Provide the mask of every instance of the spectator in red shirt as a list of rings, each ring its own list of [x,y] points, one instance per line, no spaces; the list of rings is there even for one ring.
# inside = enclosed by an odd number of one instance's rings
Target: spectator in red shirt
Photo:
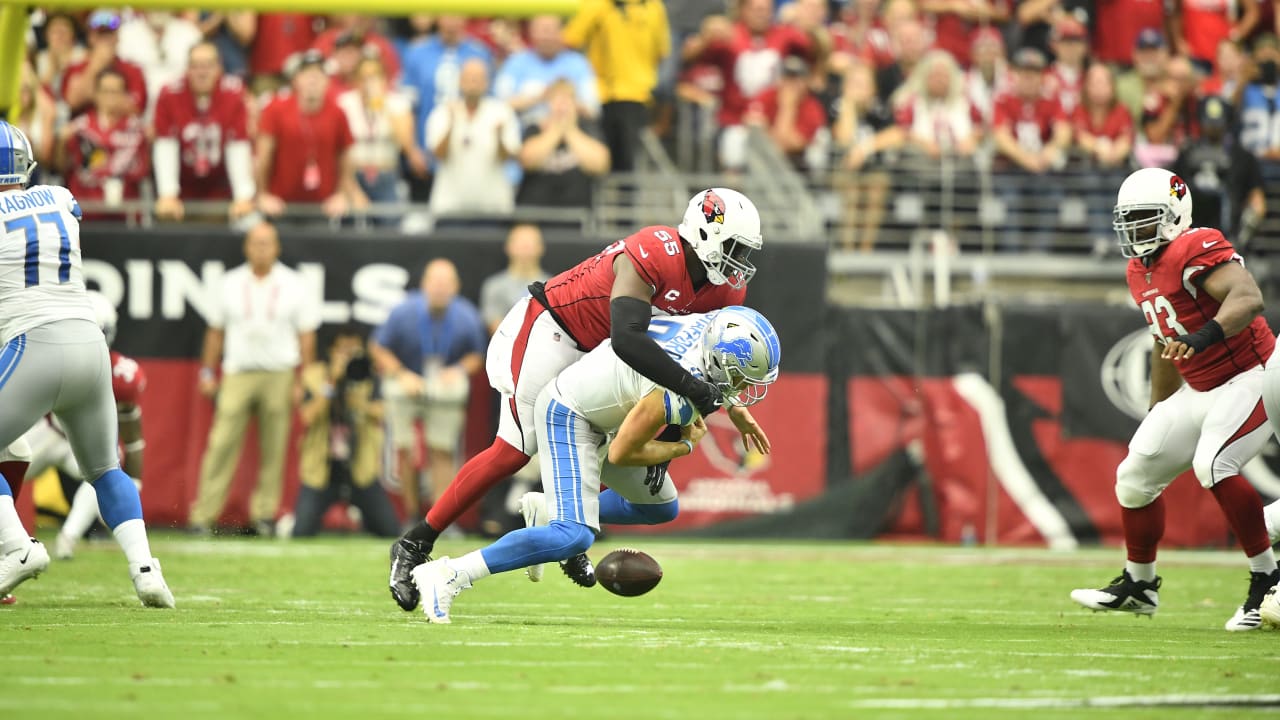
[[[854,60],[870,63],[874,69],[887,65],[893,60],[889,37],[882,13],[887,15],[891,7],[903,7],[904,3],[885,3],[882,11],[880,0],[852,0],[845,4],[838,20],[831,27],[833,51],[839,59],[836,63],[836,68],[849,67]],[[910,11],[914,16],[914,7],[910,7]]]
[[[921,0],[921,10],[934,18],[935,47],[949,52],[963,68],[970,65],[970,50],[973,32],[981,26],[1003,25],[1010,17],[1010,0]]]
[[[1177,54],[1189,56],[1198,70],[1206,75],[1212,72],[1219,43],[1223,40],[1239,41],[1248,37],[1258,23],[1260,16],[1257,0],[1171,0],[1168,21],[1170,38]]]
[[[1233,107],[1238,106],[1242,91],[1249,81],[1249,65],[1239,42],[1225,38],[1218,45],[1213,74],[1203,80],[1198,88],[1198,94],[1201,98],[1216,96],[1225,100]]]
[[[375,17],[370,15],[341,14],[331,17],[331,26],[318,36],[312,46],[327,57],[332,57],[340,39],[352,38],[356,40],[355,47],[363,53],[375,52],[374,48],[388,78],[393,85],[399,83],[401,68],[397,51],[389,39],[374,29]],[[350,62],[350,70],[342,74],[353,79],[359,59],[359,55]],[[356,83],[348,83],[348,89],[355,87]]]
[[[1087,32],[1085,26],[1071,16],[1063,16],[1054,24],[1051,36],[1051,47],[1055,59],[1045,75],[1046,92],[1057,97],[1064,113],[1069,116],[1074,112],[1079,102],[1088,53]]]
[[[124,75],[116,69],[108,67],[100,71],[96,78],[93,108],[69,123],[63,131],[64,171],[68,189],[83,203],[99,202],[111,207],[121,202],[140,198],[140,183],[147,175],[149,170],[145,127],[134,111]],[[119,218],[118,214],[85,213],[85,217],[98,219]]]
[[[288,59],[310,48],[317,36],[320,19],[310,15],[298,13],[258,13],[255,18],[248,63],[251,90],[256,96],[273,91],[282,86],[286,63]]]
[[[994,117],[994,137],[997,154],[995,167],[999,171],[996,181],[1008,214],[1002,244],[1005,250],[1019,249],[1029,237],[1033,249],[1048,250],[1051,240],[1050,232],[1052,223],[1046,216],[1056,218],[1056,206],[1045,203],[1044,183],[1041,177],[1063,166],[1071,137],[1070,126],[1056,98],[1044,95],[1045,58],[1037,48],[1024,47],[1014,54],[1014,91],[997,100]]]
[[[143,71],[136,65],[120,58],[117,53],[118,36],[121,20],[117,13],[106,11],[96,11],[89,18],[88,27],[89,51],[85,59],[70,66],[63,75],[60,94],[73,115],[83,112],[96,100],[96,80],[104,69],[111,68],[125,80],[129,112],[140,113],[147,107],[147,96],[146,81]]]
[[[1092,44],[1094,60],[1126,66],[1136,63],[1134,50],[1139,40],[1139,35],[1145,30],[1157,30],[1165,27],[1165,0],[1096,0]]]
[[[1085,169],[1093,179],[1090,184],[1109,190],[1089,194],[1090,227],[1095,241],[1111,239],[1112,233],[1112,210],[1114,199],[1109,189],[1117,186],[1129,170],[1134,142],[1134,122],[1127,108],[1116,99],[1113,73],[1109,66],[1099,63],[1091,65],[1086,73],[1081,100],[1071,117],[1076,152],[1083,158]]]
[[[158,217],[181,221],[185,216],[184,200],[232,201],[227,214],[233,221],[251,212],[256,189],[253,172],[252,149],[248,134],[248,103],[242,82],[237,77],[224,75],[218,49],[212,42],[204,41],[189,50],[186,77],[162,89],[156,103],[153,125],[154,146],[153,151],[157,196],[155,212]]]
[[[764,91],[752,102],[743,123],[763,128],[775,144],[799,167],[804,165],[804,154],[814,140],[818,131],[827,124],[826,114],[820,101],[809,88],[810,65],[803,56],[793,54],[785,57],[781,66],[782,77],[775,86]]]
[[[350,150],[353,140],[345,115],[328,92],[328,79],[323,70],[324,57],[316,51],[307,51],[299,59],[291,77],[292,92],[280,94],[264,109],[259,123],[256,153],[256,182],[259,189],[258,206],[265,215],[278,216],[284,213],[287,203],[323,203],[323,212],[331,218],[345,215],[351,208],[360,209],[367,207],[368,199],[357,184]]]
[[[1135,157],[1141,167],[1167,167],[1174,161],[1180,145],[1199,136],[1196,89],[1198,80],[1190,59],[1178,55],[1169,61],[1165,77],[1147,96],[1144,102],[1142,120],[1143,138],[1135,150]]]

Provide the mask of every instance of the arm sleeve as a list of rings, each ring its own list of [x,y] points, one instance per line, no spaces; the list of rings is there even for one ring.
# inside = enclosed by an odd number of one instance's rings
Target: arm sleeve
[[[647,333],[651,310],[650,304],[633,297],[621,297],[611,300],[611,339],[614,352],[619,358],[646,378],[682,396],[697,395],[701,383],[666,353]]]
[[[426,138],[429,152],[433,151],[436,146],[443,140],[449,129],[451,119],[447,105],[435,107],[428,116],[426,123]]]
[[[177,197],[180,193],[180,174],[179,170],[180,156],[180,146],[178,140],[171,137],[160,136],[156,138],[153,149],[153,160],[155,173],[156,189],[158,197]]]
[[[252,199],[256,193],[256,182],[254,176],[253,166],[252,149],[250,141],[241,139],[228,142],[225,147],[225,162],[228,179],[231,186],[233,199],[238,201]]]

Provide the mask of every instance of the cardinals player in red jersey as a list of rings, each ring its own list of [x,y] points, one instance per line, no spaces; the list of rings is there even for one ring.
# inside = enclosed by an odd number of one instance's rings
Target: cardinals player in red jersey
[[[1164,529],[1163,490],[1187,467],[1213,495],[1249,560],[1251,579],[1246,599],[1224,626],[1229,631],[1249,631],[1261,626],[1260,605],[1280,577],[1265,526],[1260,496],[1240,474],[1241,467],[1261,451],[1271,432],[1262,403],[1263,367],[1275,348],[1275,339],[1262,317],[1263,301],[1259,288],[1228,240],[1215,228],[1189,228],[1193,203],[1185,181],[1167,170],[1147,167],[1130,175],[1120,187],[1113,217],[1123,254],[1130,258],[1127,276],[1130,291],[1156,338],[1151,364],[1151,409],[1131,439],[1128,454],[1117,469],[1116,493],[1121,509],[1127,556],[1124,572],[1104,589],[1074,589],[1071,599],[1088,608],[1151,615],[1157,610],[1161,578],[1156,575],[1156,551]]]
[[[0,452],[0,469],[7,473],[5,478],[18,478],[17,482],[10,481],[15,498],[20,494],[23,479],[34,479],[50,468],[55,468],[72,477],[80,477],[81,473],[67,438],[51,418],[46,417],[7,448]],[[144,443],[142,436],[140,397],[146,386],[146,377],[136,361],[111,349],[112,387],[117,406],[120,440],[123,446],[122,469],[137,482],[142,476]],[[96,493],[90,483],[82,481],[73,499],[66,519],[55,540],[55,555],[62,559],[71,559],[75,545],[99,516]],[[114,306],[100,293],[91,290],[88,295],[94,310],[95,318],[105,335],[109,347],[114,339],[118,318]],[[8,600],[0,598],[0,602],[12,603],[11,595]]]
[[[180,220],[186,215],[183,200],[231,201],[229,215],[233,221],[252,211],[256,188],[253,172],[252,148],[247,129],[249,112],[244,86],[237,77],[223,75],[217,46],[209,42],[201,42],[192,47],[189,53],[186,77],[164,88],[157,99],[154,117],[153,163],[155,170],[157,195],[155,210],[159,217]]]
[[[743,303],[746,286],[756,271],[747,256],[762,247],[760,217],[751,201],[735,190],[714,187],[692,197],[679,228],[651,225],[545,282],[530,285],[530,294],[511,309],[490,341],[486,365],[489,381],[503,396],[497,437],[492,446],[467,462],[425,518],[391,546],[390,592],[406,612],[418,606],[419,593],[410,576],[414,567],[427,561],[438,535],[502,479],[522,468],[536,449],[533,405],[540,391],[565,368],[608,339],[618,357],[646,378],[689,399],[704,417],[718,410],[724,399],[719,388],[682,368],[646,333],[653,310],[668,314],[700,313]],[[745,408],[735,407],[728,412],[748,448],[769,452],[769,439]],[[562,562],[561,567],[578,585],[595,585],[594,569],[584,553]],[[419,369],[401,368],[396,372],[415,372]]]

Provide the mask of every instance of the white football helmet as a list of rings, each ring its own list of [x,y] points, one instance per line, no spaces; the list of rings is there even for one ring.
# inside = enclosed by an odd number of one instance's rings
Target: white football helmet
[[[1113,217],[1113,227],[1117,234],[1122,254],[1128,258],[1139,258],[1149,255],[1172,241],[1191,226],[1192,198],[1187,184],[1175,174],[1162,168],[1143,168],[1129,175],[1119,189]]]
[[[768,386],[777,379],[780,365],[780,344],[776,331],[764,316],[752,309],[742,306],[729,306],[716,312],[703,336],[703,364],[708,381],[719,387],[724,394],[725,402],[734,406],[750,406],[764,398]]]
[[[31,143],[21,129],[0,119],[0,185],[27,185],[37,165]]]
[[[113,304],[101,293],[90,289],[87,293],[93,309],[95,321],[103,332],[108,346],[112,345],[116,335],[118,319],[118,314]]]
[[[757,270],[746,258],[754,250],[759,250],[763,244],[759,214],[752,202],[742,193],[727,188],[711,188],[696,194],[691,200],[678,229],[679,236],[690,244],[706,269],[709,282],[715,285],[728,284],[735,289],[745,287]]]

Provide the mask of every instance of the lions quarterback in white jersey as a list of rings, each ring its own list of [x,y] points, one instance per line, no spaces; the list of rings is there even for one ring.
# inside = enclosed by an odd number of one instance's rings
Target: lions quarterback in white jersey
[[[668,462],[691,453],[707,427],[690,402],[648,380],[618,358],[607,341],[561,372],[540,394],[535,405],[536,432],[544,492],[527,494],[521,501],[527,527],[507,534],[490,546],[455,559],[445,557],[417,566],[413,572],[427,617],[432,623],[450,623],[450,607],[456,595],[487,575],[528,567],[530,579],[539,580],[541,563],[580,557],[592,544],[601,524],[658,524],[674,520],[678,512],[677,493],[667,474]],[[747,406],[761,400],[779,373],[780,345],[775,330],[761,314],[743,306],[731,306],[711,313],[651,319],[649,334],[687,370],[717,386],[728,405]],[[673,440],[657,437],[664,426],[677,426],[680,432]]]
[[[174,607],[174,599],[149,548],[137,487],[119,466],[116,414],[107,345],[88,298],[83,277],[79,231],[80,208],[69,190],[55,186],[27,186],[36,164],[29,141],[18,128],[0,120],[0,398],[0,447],[8,447],[45,415],[51,412],[65,430],[85,481],[93,483],[102,516],[125,552],[137,595],[145,607]],[[17,515],[9,482],[0,474],[0,596],[47,569],[50,557],[42,544],[28,536]]]

